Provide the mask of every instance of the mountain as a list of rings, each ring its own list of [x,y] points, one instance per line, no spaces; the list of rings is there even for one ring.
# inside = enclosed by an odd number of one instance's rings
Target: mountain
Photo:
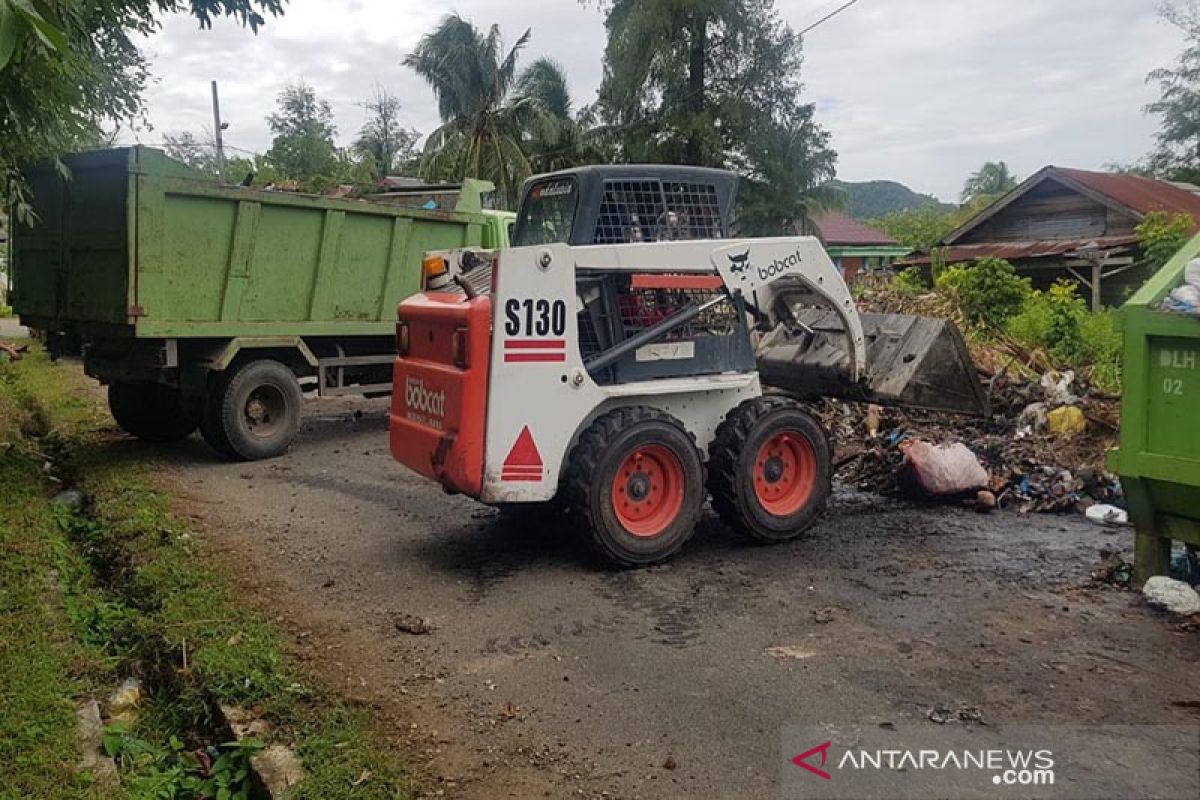
[[[853,182],[833,181],[834,185],[848,192],[849,201],[846,214],[858,220],[870,220],[898,211],[930,205],[937,206],[940,211],[954,211],[958,206],[943,203],[932,195],[918,193],[898,182],[885,180],[863,182]]]

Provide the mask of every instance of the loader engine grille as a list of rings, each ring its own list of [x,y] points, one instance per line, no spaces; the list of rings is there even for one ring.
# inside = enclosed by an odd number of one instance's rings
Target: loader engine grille
[[[716,187],[708,184],[665,182],[658,180],[613,180],[605,183],[593,241],[597,244],[613,244],[723,238]]]

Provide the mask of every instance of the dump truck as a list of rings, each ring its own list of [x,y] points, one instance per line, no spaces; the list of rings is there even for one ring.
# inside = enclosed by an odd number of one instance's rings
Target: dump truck
[[[111,413],[122,429],[145,440],[160,442],[184,438],[199,428],[204,439],[222,455],[236,459],[267,458],[285,451],[297,433],[304,391],[324,397],[350,394],[385,395],[391,391],[395,310],[399,301],[418,290],[423,252],[450,247],[505,247],[513,214],[482,209],[481,193],[491,188],[485,182],[465,181],[453,211],[438,211],[224,185],[151,148],[137,146],[65,157],[66,173],[49,163],[24,171],[32,193],[33,223],[12,225],[11,303],[25,325],[45,334],[52,355],[81,355],[86,373],[107,385]]]
[[[1124,360],[1119,447],[1109,453],[1109,467],[1120,476],[1130,516],[1136,531],[1134,581],[1139,587],[1152,576],[1169,574],[1173,540],[1200,549],[1200,338],[1200,316],[1162,311],[1159,307],[1171,291],[1181,285],[1189,262],[1200,256],[1200,236],[1188,243],[1118,311],[1116,323],[1123,334]]]
[[[986,395],[960,335],[951,323],[914,317],[859,314],[849,289],[819,241],[813,237],[741,238],[734,233],[735,174],[692,167],[621,165],[586,167],[534,178],[525,185],[509,250],[458,248],[426,255],[424,291],[400,303],[389,443],[394,459],[452,491],[504,509],[567,509],[605,558],[620,566],[642,566],[670,558],[690,537],[708,496],[725,523],[757,542],[783,542],[796,538],[820,516],[830,492],[833,458],[827,434],[803,401],[831,397],[976,414],[987,414]]]

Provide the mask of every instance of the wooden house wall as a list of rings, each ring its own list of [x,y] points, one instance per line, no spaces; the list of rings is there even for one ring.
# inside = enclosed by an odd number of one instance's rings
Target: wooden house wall
[[[958,239],[955,244],[964,244],[1015,241],[1033,241],[1093,238],[1131,234],[1136,224],[1135,220],[1053,180],[1046,180],[1005,208]]]

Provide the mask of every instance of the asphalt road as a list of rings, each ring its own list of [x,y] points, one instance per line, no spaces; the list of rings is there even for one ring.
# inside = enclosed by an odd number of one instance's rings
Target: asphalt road
[[[743,544],[709,515],[694,540],[669,564],[641,571],[611,572],[592,561],[569,530],[508,523],[470,500],[449,496],[392,461],[386,448],[386,401],[310,402],[304,431],[289,455],[269,462],[230,464],[218,461],[197,438],[160,451],[190,511],[242,577],[244,587],[293,632],[296,650],[333,684],[375,708],[382,723],[444,796],[479,798],[550,796],[761,798],[778,796],[784,727],[824,722],[928,727],[931,707],[978,710],[987,725],[1198,723],[1200,637],[1126,592],[1090,585],[1089,574],[1103,547],[1130,548],[1130,534],[1106,532],[1077,517],[997,515],[912,505],[839,490],[827,517],[801,541],[771,549]],[[1147,764],[1150,786],[1169,772],[1169,765]]]

